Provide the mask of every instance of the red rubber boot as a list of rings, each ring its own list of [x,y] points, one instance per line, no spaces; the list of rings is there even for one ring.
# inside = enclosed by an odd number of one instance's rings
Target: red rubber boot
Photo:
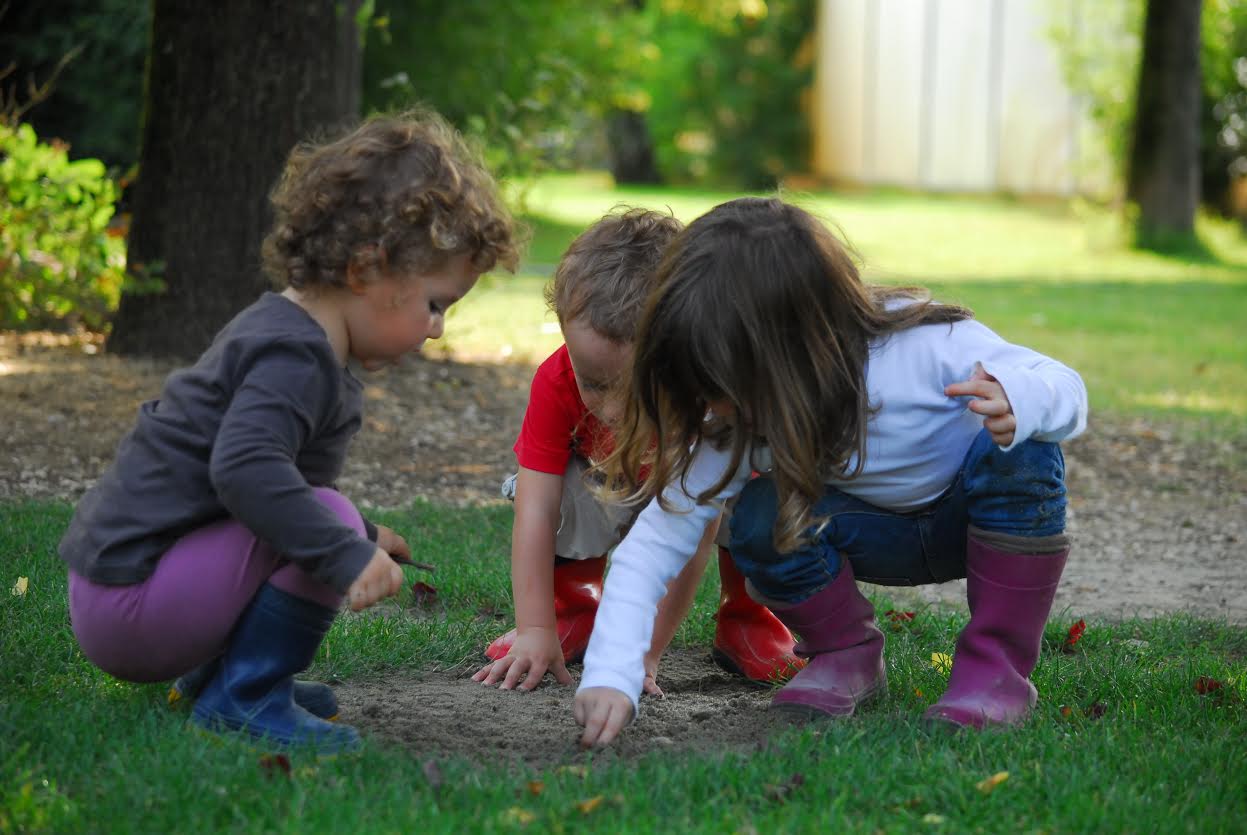
[[[957,639],[948,688],[935,705],[928,709],[923,718],[932,725],[981,728],[992,725],[1011,725],[1023,721],[1037,702],[1037,690],[1029,679],[1039,657],[1043,631],[1068,554],[1068,546],[1048,553],[1031,554],[1002,551],[973,536],[973,531],[967,540],[967,591],[970,620]]]
[[[712,656],[723,669],[757,682],[786,681],[805,665],[806,661],[793,653],[794,639],[790,631],[768,608],[752,599],[746,592],[745,579],[736,567],[727,548],[719,547],[718,558],[721,592]]]
[[[555,564],[553,577],[556,627],[566,663],[581,661],[589,641],[602,592],[606,561],[604,557],[567,561]],[[512,629],[492,642],[484,652],[491,661],[505,657],[516,639],[516,630]]]
[[[887,692],[887,676],[883,656],[885,640],[875,621],[873,605],[858,590],[849,560],[841,560],[841,572],[832,583],[808,599],[790,608],[776,611],[777,616],[803,640],[794,647],[797,654],[809,659],[807,666],[772,698],[772,708],[802,718],[844,717],[852,715],[860,705]]]

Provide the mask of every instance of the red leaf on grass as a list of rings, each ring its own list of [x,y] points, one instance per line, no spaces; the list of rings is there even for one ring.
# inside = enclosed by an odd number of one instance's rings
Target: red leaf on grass
[[[272,777],[276,774],[280,773],[287,777],[291,775],[291,764],[287,755],[283,754],[264,754],[259,757],[259,766],[266,776]]]
[[[900,625],[914,620],[916,613],[912,611],[906,611],[888,610],[883,614],[890,622],[896,625]]]
[[[1069,631],[1062,647],[1063,651],[1070,652],[1074,646],[1078,643],[1086,630],[1086,625],[1085,620],[1081,619],[1070,627]]]
[[[420,607],[433,605],[437,603],[438,595],[436,588],[422,581],[416,581],[411,587],[412,601],[414,606]]]
[[[1196,680],[1194,686],[1196,692],[1201,695],[1206,695],[1221,689],[1225,683],[1207,676],[1199,676]]]

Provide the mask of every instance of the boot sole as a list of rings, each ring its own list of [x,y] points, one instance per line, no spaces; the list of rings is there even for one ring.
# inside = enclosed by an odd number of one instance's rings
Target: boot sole
[[[792,678],[799,670],[794,670],[785,676],[771,679],[758,679],[748,676],[741,667],[734,662],[727,654],[717,648],[712,648],[711,655],[712,659],[720,668],[729,673],[738,676],[759,689],[776,687],[784,684]]]
[[[783,702],[777,704],[773,702],[769,709],[775,713],[794,722],[806,723],[811,721],[824,720],[830,721],[850,718],[860,710],[869,706],[885,697],[888,691],[886,683],[856,701],[847,711],[841,712],[828,711],[804,704]]]

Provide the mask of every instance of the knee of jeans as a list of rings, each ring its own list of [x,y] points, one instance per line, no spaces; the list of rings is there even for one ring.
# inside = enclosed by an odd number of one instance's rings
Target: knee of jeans
[[[729,546],[732,553],[756,559],[774,554],[773,533],[777,515],[777,493],[772,479],[759,477],[748,482],[740,494],[732,513],[729,524],[730,530]]]
[[[974,524],[985,529],[1025,536],[1047,535],[1064,531],[1066,500],[1063,457],[1058,444],[1028,440],[1006,452],[993,445],[965,470],[965,489],[970,520]]]
[[[319,501],[333,512],[342,522],[356,531],[359,535],[365,535],[366,531],[362,515],[352,502],[333,488],[319,487],[314,489],[314,493]]]

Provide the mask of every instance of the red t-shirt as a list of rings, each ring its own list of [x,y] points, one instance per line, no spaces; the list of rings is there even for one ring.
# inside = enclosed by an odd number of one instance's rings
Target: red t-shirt
[[[614,440],[610,432],[587,408],[580,397],[568,350],[564,344],[540,365],[532,381],[529,400],[519,436],[513,448],[520,466],[535,471],[563,476],[573,453],[596,463],[611,452]]]

